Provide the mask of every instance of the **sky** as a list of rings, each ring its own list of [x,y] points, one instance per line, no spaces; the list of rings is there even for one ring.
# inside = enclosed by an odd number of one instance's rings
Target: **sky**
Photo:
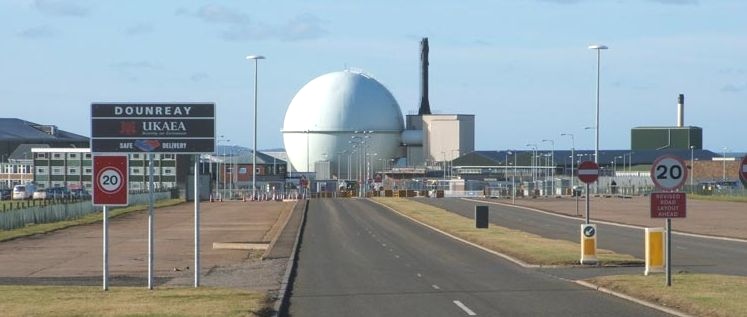
[[[573,134],[576,149],[593,149],[595,120],[597,67],[597,52],[587,46],[602,43],[610,48],[600,53],[600,149],[630,149],[630,128],[641,126],[675,126],[677,94],[685,93],[685,124],[704,128],[704,148],[717,152],[747,151],[747,101],[747,0],[626,0],[322,1],[318,0],[292,1],[0,0],[0,117],[25,119],[90,137],[90,103],[99,102],[216,102],[217,134],[227,140],[222,143],[250,146],[253,138],[254,64],[245,55],[264,55],[258,66],[258,149],[283,148],[281,130],[288,105],[300,87],[320,75],[349,68],[360,69],[373,76],[391,91],[405,115],[416,113],[419,103],[419,47],[422,36],[430,39],[430,102],[433,113],[475,114],[476,150],[527,149],[527,143],[537,143],[540,149],[550,149],[554,140],[555,149],[570,149],[572,140],[560,133]]]

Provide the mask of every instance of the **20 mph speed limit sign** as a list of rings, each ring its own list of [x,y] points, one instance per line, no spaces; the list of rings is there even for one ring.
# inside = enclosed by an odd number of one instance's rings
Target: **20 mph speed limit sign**
[[[650,171],[652,179],[656,187],[662,190],[675,190],[681,188],[687,178],[687,168],[683,160],[678,157],[671,155],[664,155],[659,157],[654,161]]]
[[[95,155],[93,159],[94,170],[93,181],[93,205],[98,206],[128,206],[128,158],[126,155],[108,156]]]

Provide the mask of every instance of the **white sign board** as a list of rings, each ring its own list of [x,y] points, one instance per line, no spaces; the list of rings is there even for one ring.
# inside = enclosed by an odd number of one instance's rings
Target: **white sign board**
[[[675,190],[681,187],[687,178],[687,169],[683,160],[675,156],[669,155],[663,155],[656,159],[652,165],[651,172],[651,178],[658,189],[666,190]]]

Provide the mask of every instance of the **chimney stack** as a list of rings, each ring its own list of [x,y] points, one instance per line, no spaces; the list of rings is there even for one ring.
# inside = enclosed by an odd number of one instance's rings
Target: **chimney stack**
[[[684,94],[679,94],[678,98],[677,117],[677,127],[683,127],[684,125]]]
[[[421,76],[420,81],[421,87],[421,98],[419,110],[417,115],[427,115],[431,114],[428,96],[428,64],[429,66],[428,57],[429,51],[428,38],[423,38],[421,41]]]

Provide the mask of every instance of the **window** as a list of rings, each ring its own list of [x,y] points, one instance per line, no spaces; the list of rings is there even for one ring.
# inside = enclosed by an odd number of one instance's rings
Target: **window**
[[[141,173],[141,169],[139,168],[131,168],[131,174],[136,175],[140,175]]]
[[[134,159],[140,159],[140,154],[133,154],[132,157]]]
[[[53,159],[60,159],[62,158],[62,154],[58,153],[54,153],[53,155]]]
[[[48,157],[48,153],[36,153],[36,158],[39,159],[47,159]]]
[[[247,174],[247,169],[246,167],[243,167],[239,168],[239,174]]]
[[[163,175],[173,175],[173,169],[171,168],[164,168],[163,171]]]
[[[163,154],[162,157],[162,159],[167,160],[171,160],[175,159],[175,155],[173,154]]]
[[[36,172],[37,174],[42,175],[46,175],[47,173],[47,168],[45,167],[37,167]]]
[[[61,167],[53,167],[52,170],[52,175],[63,175],[63,171]]]
[[[78,159],[78,153],[68,153],[68,159]]]
[[[85,159],[91,159],[91,155],[90,153],[86,153],[84,156]]]
[[[73,175],[78,173],[78,169],[74,167],[69,167],[68,169],[68,173],[69,175]]]
[[[84,175],[91,175],[92,173],[92,168],[84,168]]]

